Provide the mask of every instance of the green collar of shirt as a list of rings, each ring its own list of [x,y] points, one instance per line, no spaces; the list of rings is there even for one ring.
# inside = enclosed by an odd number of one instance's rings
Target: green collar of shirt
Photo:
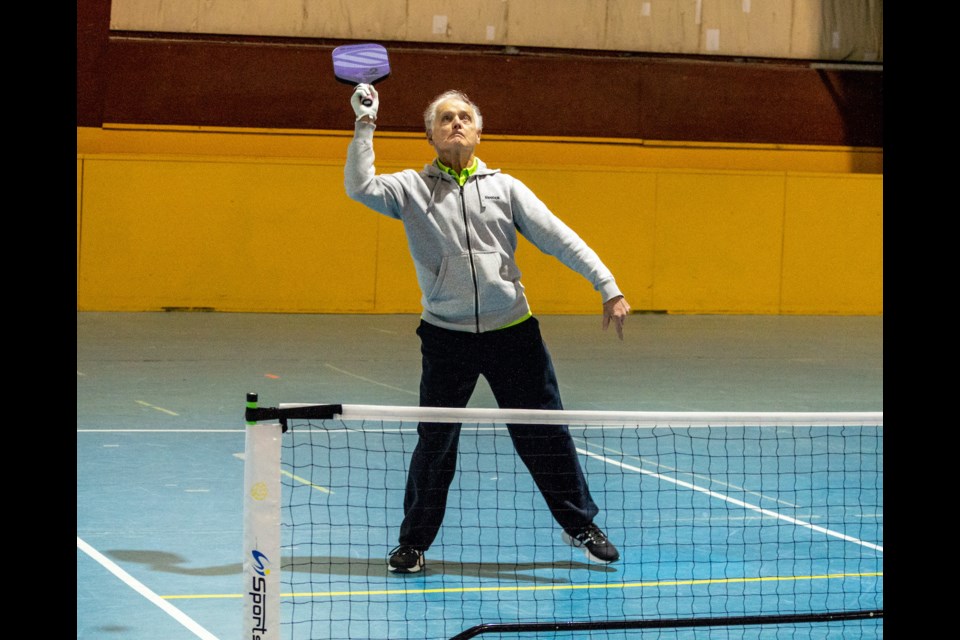
[[[474,158],[473,164],[469,167],[462,170],[459,174],[455,172],[455,170],[445,165],[437,158],[436,162],[438,167],[442,170],[455,178],[462,187],[470,176],[478,170],[478,159]]]

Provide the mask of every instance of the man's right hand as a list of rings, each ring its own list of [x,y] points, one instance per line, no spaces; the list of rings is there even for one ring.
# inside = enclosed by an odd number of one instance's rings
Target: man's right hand
[[[357,85],[351,98],[351,103],[355,112],[357,121],[364,119],[369,122],[375,122],[379,105],[379,100],[377,92],[373,86],[369,84],[363,83]]]

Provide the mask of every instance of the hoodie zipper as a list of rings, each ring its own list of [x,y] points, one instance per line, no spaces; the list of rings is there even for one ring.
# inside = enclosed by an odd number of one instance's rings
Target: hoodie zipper
[[[462,216],[464,224],[465,237],[471,269],[471,273],[474,287],[475,323],[476,333],[480,333],[479,308],[479,290],[478,281],[468,225],[467,210],[465,198],[465,190],[464,186],[458,185]]]

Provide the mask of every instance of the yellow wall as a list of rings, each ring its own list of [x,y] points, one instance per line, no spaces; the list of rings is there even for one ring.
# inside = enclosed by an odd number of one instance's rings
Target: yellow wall
[[[188,128],[78,128],[78,311],[146,311],[173,308],[206,308],[222,311],[354,313],[419,313],[419,293],[401,224],[365,209],[345,196],[341,176],[349,132],[274,132]],[[672,144],[647,141],[524,139],[488,136],[477,150],[481,158],[523,180],[603,257],[635,309],[683,313],[882,314],[882,149]],[[531,302],[538,313],[596,313],[600,299],[583,279],[523,241],[518,256]],[[432,159],[431,148],[419,134],[377,133],[377,171],[418,168]]]

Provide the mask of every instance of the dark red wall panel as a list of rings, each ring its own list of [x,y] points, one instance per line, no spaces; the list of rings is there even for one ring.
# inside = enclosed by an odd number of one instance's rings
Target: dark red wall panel
[[[883,147],[883,70],[825,70],[797,61],[735,61],[577,52],[527,51],[511,55],[498,50],[470,48],[454,49],[386,43],[391,54],[392,75],[379,86],[382,100],[378,124],[382,130],[422,131],[422,111],[431,98],[449,87],[464,90],[482,107],[487,134],[632,138],[679,141],[833,145]],[[93,126],[110,123],[298,129],[351,129],[350,87],[334,81],[330,53],[339,42],[189,36],[173,34],[110,33],[105,40],[102,29],[78,27],[78,35],[88,39],[84,60],[78,60],[78,125]]]

